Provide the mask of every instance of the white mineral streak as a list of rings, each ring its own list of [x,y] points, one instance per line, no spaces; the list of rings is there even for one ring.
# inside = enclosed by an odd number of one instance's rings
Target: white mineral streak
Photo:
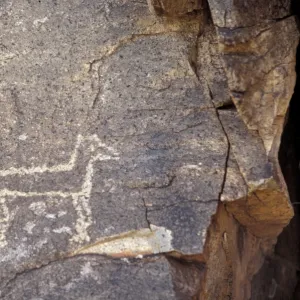
[[[92,222],[90,203],[90,198],[92,187],[92,182],[94,171],[94,163],[98,161],[113,160],[119,160],[118,153],[113,149],[102,142],[97,135],[87,136],[78,135],[74,149],[68,162],[49,167],[45,165],[28,168],[23,167],[0,170],[0,177],[13,176],[25,176],[35,174],[67,172],[72,171],[76,166],[80,158],[79,154],[82,153],[89,158],[88,162],[86,166],[85,174],[81,190],[74,192],[57,191],[37,192],[34,191],[26,192],[18,190],[14,190],[4,189],[0,190],[0,248],[6,246],[6,241],[5,234],[8,227],[9,217],[9,212],[6,203],[6,198],[10,196],[28,198],[38,196],[42,196],[51,198],[56,197],[72,199],[72,203],[77,213],[77,218],[75,226],[76,234],[71,238],[71,242],[81,243],[82,242],[88,242],[90,238],[87,231]],[[30,208],[38,212],[39,208],[31,204]],[[79,150],[81,146],[83,149]]]
[[[70,227],[64,226],[63,227],[55,229],[53,229],[53,232],[58,233],[66,233],[70,235],[72,234],[72,229]]]
[[[44,23],[48,21],[48,17],[44,17],[44,18],[34,20],[33,22],[34,26],[38,27],[39,25]]]
[[[169,252],[175,250],[172,245],[172,232],[164,227],[159,227],[151,224],[151,229],[146,228],[121,234],[116,236],[107,237],[102,239],[95,243],[82,248],[73,253],[73,255],[84,254],[103,254],[111,256],[120,257],[140,257],[146,254],[155,254]]]

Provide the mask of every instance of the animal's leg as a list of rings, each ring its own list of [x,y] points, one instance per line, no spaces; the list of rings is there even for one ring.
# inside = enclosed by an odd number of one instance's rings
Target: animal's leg
[[[4,197],[0,198],[0,248],[2,248],[6,246],[7,244],[6,238],[6,234],[9,224],[9,220],[10,216],[9,214],[9,210],[6,203],[6,199],[7,198]]]
[[[88,232],[88,228],[91,224],[92,219],[91,216],[91,211],[89,203],[89,198],[84,196],[85,195],[74,195],[72,196],[73,200],[73,205],[77,213],[77,218],[75,226],[76,232],[76,234],[71,238],[71,242],[74,243],[78,243],[89,242],[90,238]]]

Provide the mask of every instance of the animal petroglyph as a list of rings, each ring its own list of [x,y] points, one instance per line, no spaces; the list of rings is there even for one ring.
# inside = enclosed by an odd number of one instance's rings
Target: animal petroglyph
[[[4,197],[1,197],[0,200],[0,248],[6,245],[6,243],[5,234],[8,228],[9,222],[10,217],[8,208]]]
[[[91,224],[92,218],[90,204],[90,197],[92,189],[92,182],[94,171],[94,165],[96,161],[115,160],[119,159],[118,153],[112,148],[102,142],[97,135],[87,136],[78,135],[76,143],[73,151],[68,162],[52,166],[46,166],[46,165],[27,168],[23,167],[17,168],[13,167],[5,170],[0,170],[0,179],[3,178],[30,176],[36,174],[40,174],[39,176],[47,175],[46,180],[52,174],[60,174],[72,171],[81,163],[85,166],[82,185],[80,187],[76,186],[72,189],[67,191],[63,190],[55,189],[48,191],[36,191],[33,183],[30,186],[30,191],[14,190],[7,188],[0,189],[0,248],[7,244],[5,235],[7,230],[9,221],[12,219],[6,202],[8,198],[22,197],[26,198],[38,196],[51,197],[71,198],[74,207],[77,213],[77,218],[75,226],[76,234],[71,238],[71,242],[75,243],[88,242],[90,239],[87,230]]]

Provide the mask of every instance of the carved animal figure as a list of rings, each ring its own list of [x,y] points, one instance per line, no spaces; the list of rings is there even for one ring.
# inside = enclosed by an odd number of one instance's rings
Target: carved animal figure
[[[118,154],[115,150],[106,145],[99,139],[97,135],[87,136],[78,135],[76,143],[73,151],[68,162],[49,167],[45,165],[36,167],[26,168],[22,167],[18,168],[11,168],[4,170],[0,170],[0,247],[5,246],[5,234],[10,219],[9,210],[6,203],[6,197],[32,197],[39,196],[52,197],[71,198],[74,207],[77,212],[77,220],[75,226],[77,232],[71,239],[72,242],[78,242],[89,241],[87,230],[91,223],[91,211],[89,201],[92,188],[92,180],[94,172],[94,165],[96,161],[115,160],[119,159]]]

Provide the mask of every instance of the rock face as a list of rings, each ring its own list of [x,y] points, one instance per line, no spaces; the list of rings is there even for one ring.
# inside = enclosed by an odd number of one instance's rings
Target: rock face
[[[171,17],[178,16],[183,16],[187,14],[191,14],[203,9],[206,4],[207,3],[203,0],[162,0],[164,1],[158,0],[147,0],[149,7],[151,12],[154,13],[158,15],[173,16]]]
[[[291,14],[289,1],[217,1],[168,0],[128,1],[120,0],[76,1],[2,1],[0,5],[0,99],[1,103],[0,120],[1,146],[0,157],[0,299],[236,299],[280,299],[278,278],[268,278],[268,266],[272,266],[277,238],[293,216],[293,210],[278,159],[285,119],[296,81],[295,64],[299,35],[295,16]],[[295,278],[289,289],[292,294],[297,282]],[[263,290],[258,282],[265,282]]]

